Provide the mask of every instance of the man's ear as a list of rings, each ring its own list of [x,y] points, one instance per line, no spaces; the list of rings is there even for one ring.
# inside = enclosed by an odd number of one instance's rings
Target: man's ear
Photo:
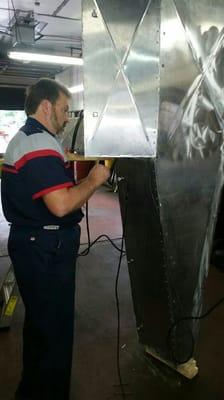
[[[43,113],[47,116],[51,115],[52,108],[52,104],[49,100],[45,99],[41,102],[41,106]]]

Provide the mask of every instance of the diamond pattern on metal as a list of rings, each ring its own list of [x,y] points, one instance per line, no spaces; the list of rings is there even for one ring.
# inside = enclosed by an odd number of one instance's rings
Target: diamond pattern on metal
[[[152,0],[142,0],[138,1],[138,7],[133,4],[133,0],[126,0],[124,5],[124,0],[116,0],[112,2],[108,2],[104,0],[95,0],[103,18],[107,27],[109,33],[113,39],[115,48],[120,61],[124,64],[124,60],[127,56],[128,51],[131,44],[136,31],[141,20],[146,10],[149,6]]]
[[[137,151],[139,154],[144,147],[146,152],[150,147],[149,138],[144,137],[145,133],[131,92],[123,71],[120,71],[117,77],[111,94],[107,102],[102,118],[99,118],[99,123],[96,129],[93,142],[91,147],[91,151],[95,152],[100,152],[101,155],[107,155],[111,152],[116,154],[117,148],[117,144],[119,141],[119,151],[121,156],[125,154],[127,142],[126,144],[127,137],[134,135],[136,142],[133,142],[133,147],[131,147],[132,143],[131,141],[129,145],[129,150],[131,154]],[[105,144],[104,139],[105,131],[110,136],[110,140]],[[109,131],[111,126],[113,126],[113,131]],[[123,135],[119,135],[122,129]],[[97,142],[97,148],[93,147]],[[116,131],[116,135],[112,134]]]
[[[158,24],[159,14],[158,1],[140,1],[137,7],[133,9],[133,3],[131,9],[126,5],[120,13],[121,5],[118,0],[114,2],[112,6],[108,2],[96,1],[92,2],[92,14],[91,10],[91,4],[89,0],[84,3],[84,35],[86,39],[84,43],[85,85],[86,89],[85,98],[85,154],[103,156],[140,156],[151,157],[156,155],[156,145],[158,118],[159,97],[158,93],[159,71],[159,39]],[[113,49],[113,63],[103,65],[105,69],[110,72],[110,93],[104,89],[104,82],[99,81],[99,71],[93,76],[94,67],[90,61],[95,56],[89,55],[95,52],[96,64],[99,68],[98,61],[102,62],[101,54],[94,49],[91,53],[91,43],[97,45],[92,33],[98,31],[93,25],[99,25],[98,33],[103,31],[103,43],[105,47],[100,50],[105,60],[106,49],[112,59],[112,47]],[[147,24],[151,21],[151,29],[157,32],[148,41],[146,47],[141,45],[143,36],[148,36]],[[94,78],[99,82],[95,86],[98,92],[96,96],[96,103],[94,108],[94,95],[92,82]],[[139,87],[139,77],[145,78]],[[94,22],[89,20],[90,15],[94,18]],[[154,7],[158,14],[154,17]],[[116,26],[113,24],[119,19]],[[135,69],[131,68],[134,62]],[[114,78],[113,84],[111,85],[112,78]],[[105,74],[102,69],[100,73]],[[123,35],[120,29],[124,30]],[[151,51],[151,55],[146,54]],[[93,28],[89,29],[90,24]],[[89,23],[87,28],[87,19]]]

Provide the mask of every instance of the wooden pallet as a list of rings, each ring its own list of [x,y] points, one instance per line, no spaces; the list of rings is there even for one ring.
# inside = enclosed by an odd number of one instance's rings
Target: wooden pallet
[[[157,359],[168,366],[182,375],[188,379],[191,379],[195,377],[198,373],[198,368],[196,364],[196,360],[195,360],[192,358],[185,363],[176,366],[170,362],[160,357],[156,351],[151,348],[147,346],[143,347],[145,348],[146,353]]]

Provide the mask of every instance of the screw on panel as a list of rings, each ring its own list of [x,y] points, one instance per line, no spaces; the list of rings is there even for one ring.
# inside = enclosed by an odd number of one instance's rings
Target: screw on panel
[[[97,18],[98,16],[96,11],[95,8],[92,12],[92,16],[93,18]]]
[[[98,112],[93,112],[93,117],[98,117]]]
[[[125,177],[119,176],[117,178],[118,183],[119,182],[120,182],[125,179]]]
[[[138,326],[137,327],[137,331],[141,331],[139,330],[143,329],[143,324],[142,324]]]

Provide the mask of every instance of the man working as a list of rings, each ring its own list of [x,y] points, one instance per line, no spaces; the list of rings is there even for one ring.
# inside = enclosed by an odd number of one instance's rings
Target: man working
[[[100,185],[109,178],[109,170],[102,165],[95,165],[85,180],[78,185],[74,185],[73,176],[62,150],[55,136],[62,131],[68,119],[70,92],[55,80],[41,79],[28,89],[25,102],[25,111],[28,117],[26,123],[10,142],[6,151],[2,173],[2,204],[5,217],[11,224],[8,245],[8,250],[14,269],[17,282],[25,307],[25,316],[23,336],[23,370],[22,377],[14,399],[68,400],[69,396],[73,338],[75,275],[75,262],[79,246],[80,232],[79,223],[83,215],[80,208]]]

